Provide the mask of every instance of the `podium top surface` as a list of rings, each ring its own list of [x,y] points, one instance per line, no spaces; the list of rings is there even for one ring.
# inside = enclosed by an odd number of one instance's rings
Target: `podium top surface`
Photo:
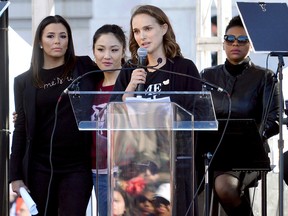
[[[119,101],[111,101],[107,104],[103,103],[109,101],[113,94],[120,94],[115,91],[110,92],[104,91],[69,91],[68,93],[79,130],[175,130],[183,131],[200,130],[218,130],[218,123],[215,116],[214,108],[210,92],[159,92],[155,93],[155,98],[145,98],[145,94],[152,94],[150,93],[141,92],[142,97],[130,97],[125,102]],[[125,92],[119,92],[122,94]]]
[[[288,34],[288,8],[286,3],[277,3],[255,2],[237,2],[236,4],[241,18],[254,52],[261,52],[265,53],[274,52],[288,52],[288,41],[285,36]]]

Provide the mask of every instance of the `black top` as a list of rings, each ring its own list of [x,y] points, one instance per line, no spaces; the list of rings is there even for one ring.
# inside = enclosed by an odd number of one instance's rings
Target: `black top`
[[[55,120],[55,109],[58,97],[63,91],[70,84],[73,79],[74,78],[70,76],[65,79],[60,79],[63,72],[63,66],[47,70],[43,69],[40,71],[40,75],[45,84],[44,83],[44,88],[37,89],[36,94],[36,126],[34,142],[35,143],[32,149],[32,156],[33,162],[39,166],[39,169],[50,170],[49,157],[51,136]],[[83,142],[84,138],[84,133],[80,133],[75,123],[75,119],[69,99],[66,95],[62,99],[58,106],[57,113],[57,123],[53,139],[53,155],[52,159],[54,171],[69,170],[73,167],[78,166],[88,159],[87,156],[87,151],[89,151],[89,144]]]
[[[174,102],[189,111],[193,112],[194,108],[194,101],[188,96],[175,95],[171,95],[163,94],[163,92],[168,91],[201,91],[201,85],[199,73],[195,65],[191,60],[180,57],[176,57],[172,59],[167,59],[166,64],[157,71],[151,72],[147,72],[146,82],[144,86],[145,93],[144,97],[153,99],[161,97],[165,97],[169,96],[171,101]],[[193,142],[190,140],[191,136],[191,132],[178,131],[177,133],[175,142],[177,143],[176,151],[178,155],[191,155],[191,147]],[[114,89],[116,91],[125,91],[125,90],[129,83],[131,78],[131,75],[135,67],[129,67],[129,65],[125,65],[121,71],[115,84]],[[162,138],[162,142],[159,141],[157,142],[158,148],[166,148],[163,146],[168,144],[164,142],[167,137],[165,138],[158,134],[158,136]],[[113,95],[111,98],[112,101],[122,101],[122,95]],[[128,134],[126,140],[132,139],[136,139],[134,135],[128,139]],[[147,138],[147,149],[149,144]],[[173,72],[179,73],[174,75]],[[149,147],[152,148],[153,144]],[[148,138],[151,135],[147,135]],[[159,118],[161,119],[161,115]]]
[[[161,71],[149,72],[147,73],[146,82],[144,86],[144,90],[148,93],[143,97],[157,98],[162,96],[156,93],[158,92],[169,91],[201,91],[201,85],[199,73],[194,63],[190,60],[180,57],[176,57],[172,59],[167,59],[166,64],[160,69],[168,72]],[[129,67],[129,65],[125,65],[121,71],[115,84],[114,90],[117,91],[125,91],[125,90],[129,83],[131,78],[131,75],[135,67]],[[117,97],[113,96],[111,100],[115,100],[122,101],[122,95],[118,95]],[[175,98],[170,99],[176,103],[180,101]],[[173,74],[174,71],[180,74]],[[189,78],[185,75],[191,76]],[[173,73],[169,73],[170,70]]]
[[[32,83],[32,70],[30,69],[26,72],[16,77],[14,81],[15,107],[18,114],[13,135],[10,163],[10,177],[9,181],[20,180],[24,180],[25,184],[28,185],[27,178],[32,167],[44,171],[50,171],[49,157],[50,151],[50,144],[55,117],[56,105],[60,95],[71,83],[74,78],[80,76],[89,71],[98,69],[94,62],[87,56],[77,57],[76,66],[70,76],[63,80],[61,78],[63,66],[47,70],[41,69],[40,75],[45,84],[43,88],[36,88]],[[92,140],[91,133],[79,132],[68,96],[64,94],[58,105],[57,112],[57,121],[52,143],[52,156],[53,168],[55,172],[68,172],[86,169],[90,169],[90,152]],[[94,90],[98,78],[103,77],[103,73],[97,73],[84,77],[79,84],[82,90]]]

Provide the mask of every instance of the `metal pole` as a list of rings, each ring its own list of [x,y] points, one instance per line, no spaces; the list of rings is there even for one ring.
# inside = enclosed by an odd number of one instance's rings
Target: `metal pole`
[[[284,206],[283,201],[284,195],[283,191],[284,187],[283,182],[284,174],[283,165],[284,167],[283,154],[284,143],[283,136],[283,117],[284,109],[283,104],[284,106],[283,95],[283,85],[282,87],[283,76],[282,69],[283,71],[284,61],[283,56],[288,56],[288,52],[272,52],[271,51],[270,56],[278,56],[278,64],[277,71],[279,83],[279,93],[280,91],[279,98],[279,104],[280,102],[279,111],[279,138],[278,142],[279,156],[279,189],[278,187],[279,193],[279,216],[283,216],[283,209],[284,211],[283,204]]]
[[[202,157],[204,157],[205,175],[205,216],[209,216],[210,210],[210,204],[209,206],[210,200],[210,193],[209,170],[209,164],[212,157],[212,154],[209,152],[208,152]],[[213,204],[212,203],[211,208],[213,208]]]
[[[9,75],[8,66],[9,63],[8,58],[8,8],[3,13],[0,18],[0,72],[1,76],[0,83],[0,120],[1,124],[0,131],[0,214],[4,216],[5,215],[9,215],[9,196],[8,173],[9,147],[9,78],[8,73]],[[0,3],[7,3],[7,1],[0,1]]]
[[[283,107],[283,89],[282,85],[283,75],[282,71],[284,64],[283,55],[279,54],[278,57],[279,62],[278,67],[279,84],[280,94],[279,96],[280,100],[280,106],[279,111],[280,115],[279,120],[279,138],[278,142],[279,156],[279,216],[283,216],[284,209],[283,205],[283,200],[284,196],[283,191],[284,187],[283,182],[284,174],[283,165],[284,167],[283,154],[284,143],[283,136],[283,112],[284,114]]]

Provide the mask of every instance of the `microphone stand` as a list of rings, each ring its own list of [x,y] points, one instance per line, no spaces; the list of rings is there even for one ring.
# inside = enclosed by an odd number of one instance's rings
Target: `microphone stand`
[[[205,194],[205,216],[209,216],[210,208],[210,204],[209,206],[210,199],[209,195],[210,193],[209,176],[209,167],[210,163],[209,163],[212,157],[212,154],[209,152],[207,152],[207,153],[203,155],[204,159],[205,171],[205,190],[204,188]]]
[[[279,202],[279,216],[283,216],[283,184],[284,174],[283,165],[284,167],[283,154],[284,143],[283,136],[283,126],[282,128],[283,122],[283,95],[282,88],[283,90],[282,84],[283,78],[283,74],[282,72],[284,64],[283,56],[288,56],[288,52],[271,52],[270,55],[273,56],[278,56],[278,63],[277,72],[279,79],[279,89],[280,93],[279,95],[280,99],[279,100],[280,104],[279,113],[279,138],[278,142],[279,156]]]
[[[263,116],[259,130],[259,134],[262,136],[264,135],[264,131],[266,122],[269,114],[269,112],[273,98],[274,92],[275,92],[275,88],[277,81],[277,75],[274,75],[273,78],[273,82],[272,86],[268,99],[267,104],[265,107],[264,115]],[[266,216],[267,214],[267,173],[268,172],[264,171],[262,173],[261,171],[262,188],[261,186],[262,194],[262,204],[261,202],[262,208],[262,216]],[[262,99],[265,100],[265,98]]]

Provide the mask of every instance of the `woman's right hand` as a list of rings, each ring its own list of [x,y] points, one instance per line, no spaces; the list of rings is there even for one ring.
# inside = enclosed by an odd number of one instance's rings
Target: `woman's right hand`
[[[145,84],[146,80],[147,72],[142,68],[138,68],[134,70],[133,71],[131,77],[131,79],[126,90],[127,91],[135,91],[139,83],[140,84]]]
[[[29,192],[30,192],[22,180],[14,180],[16,181],[12,181],[11,184],[12,191],[15,192],[19,197],[20,193],[20,188],[23,187]]]
[[[142,68],[136,68],[138,69],[133,70],[130,81],[126,89],[124,90],[127,92],[132,92],[136,91],[138,84],[145,84],[146,80],[147,72]],[[125,101],[127,97],[131,97],[135,96],[132,94],[125,94],[122,96],[122,100]]]

